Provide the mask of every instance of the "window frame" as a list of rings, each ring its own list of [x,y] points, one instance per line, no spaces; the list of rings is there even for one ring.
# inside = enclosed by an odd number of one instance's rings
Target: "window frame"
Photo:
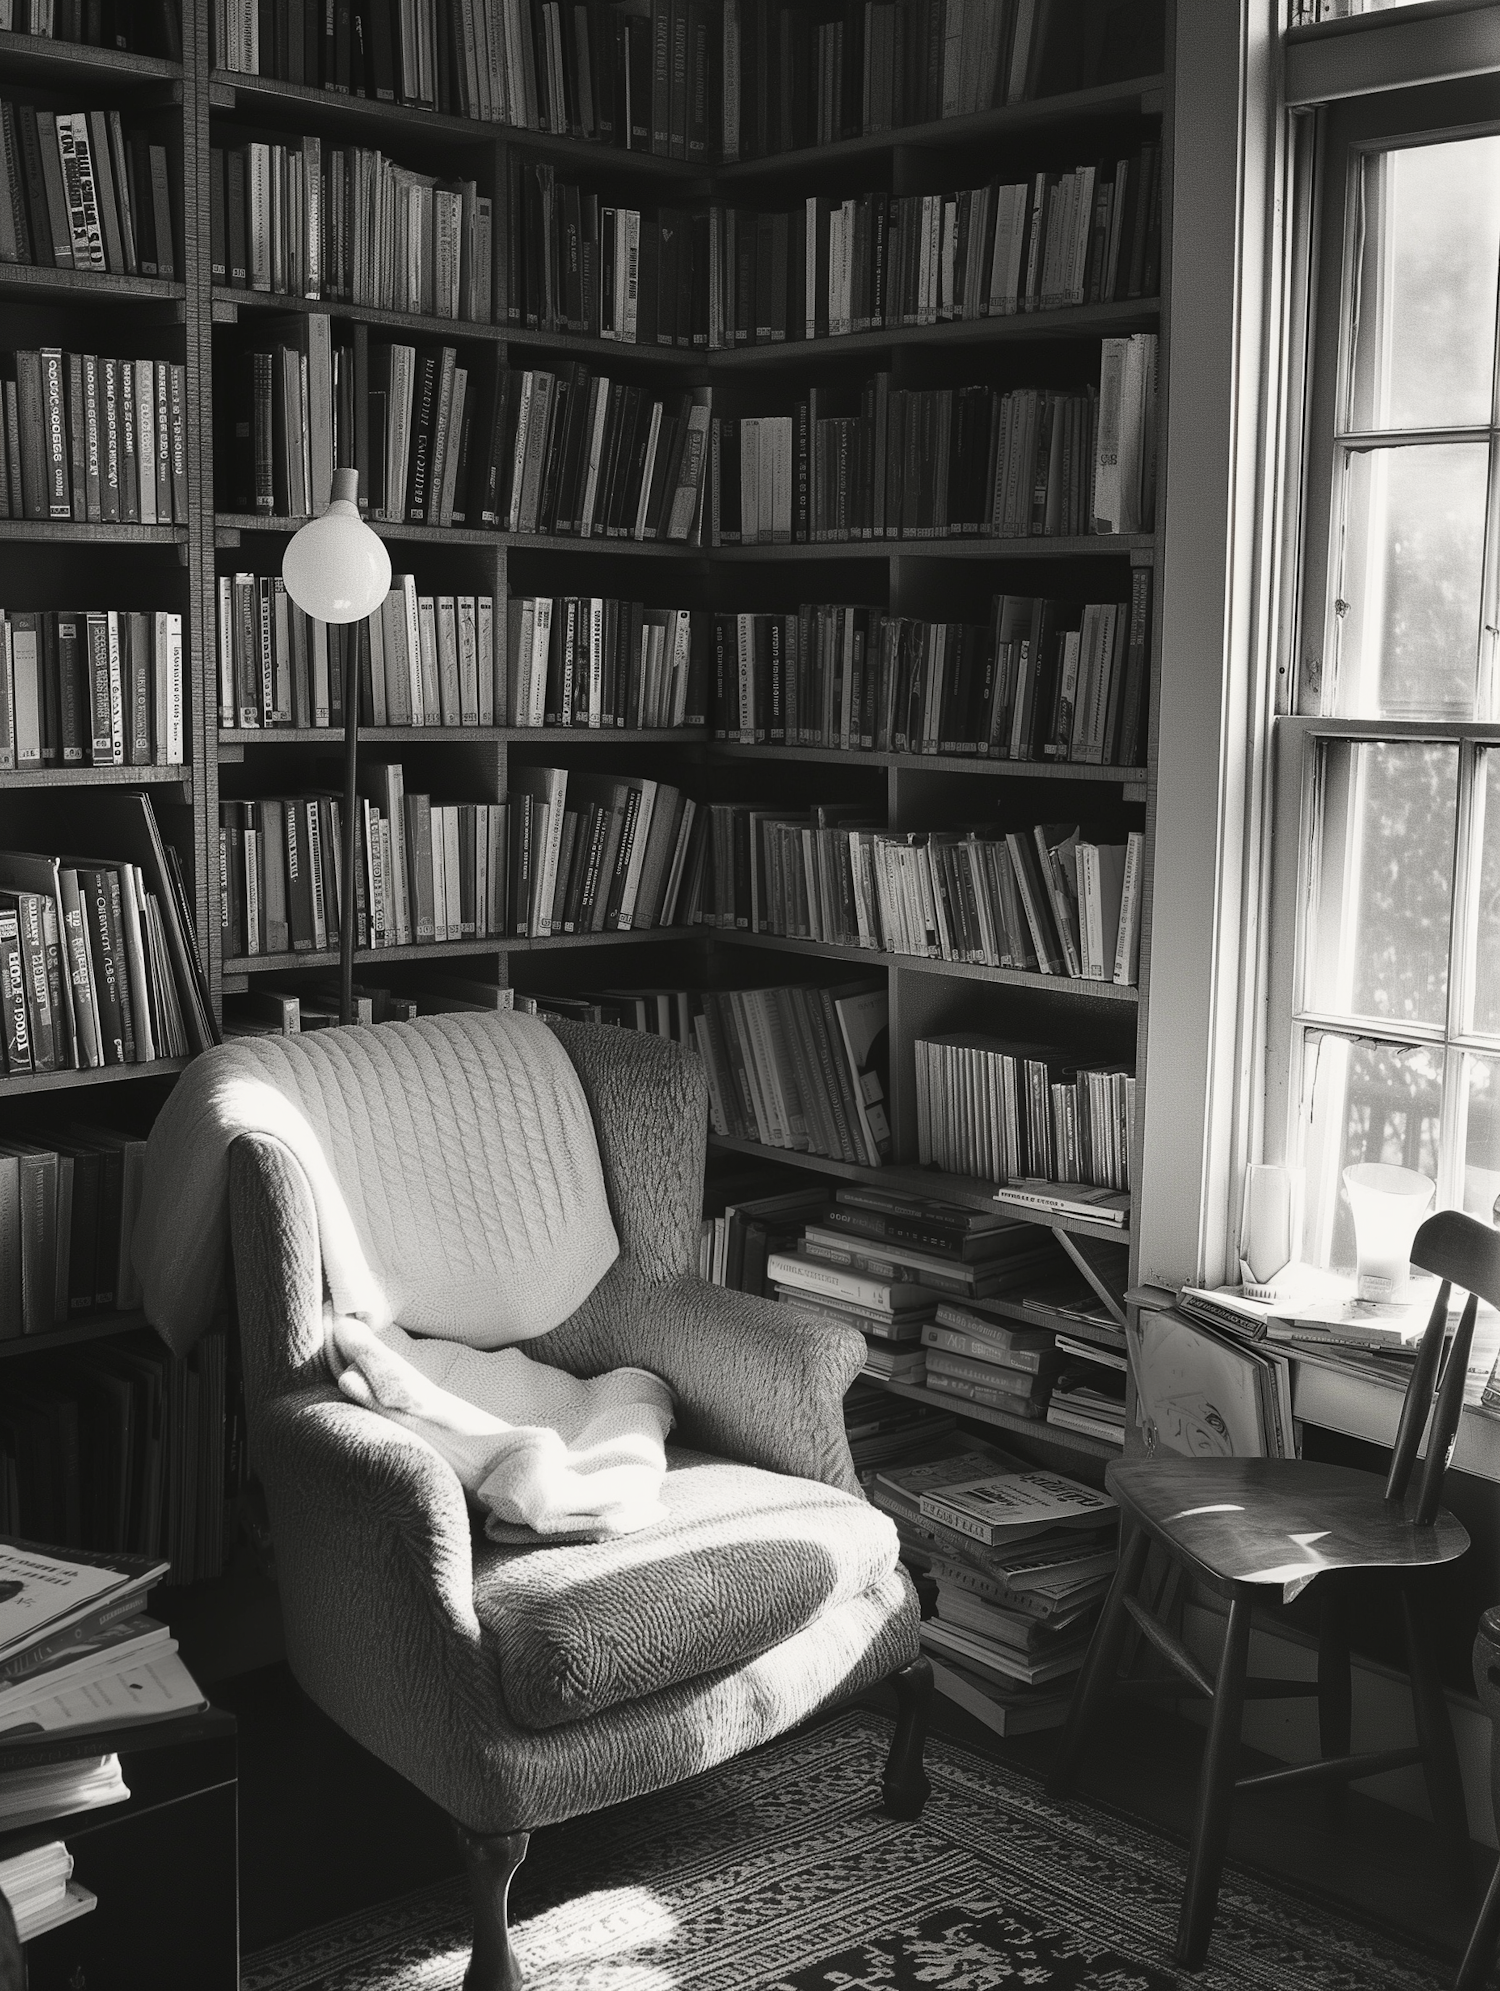
[[[1291,109],[1285,125],[1286,237],[1291,271],[1280,351],[1288,382],[1279,555],[1280,594],[1268,806],[1270,857],[1266,877],[1262,1151],[1267,1161],[1301,1164],[1308,1130],[1308,1041],[1317,1032],[1400,1046],[1440,1048],[1443,1061],[1438,1206],[1462,1206],[1468,1059],[1475,1054],[1500,1059],[1500,1037],[1462,1029],[1476,944],[1472,929],[1479,874],[1481,817],[1472,800],[1485,749],[1499,748],[1497,606],[1500,601],[1500,360],[1497,356],[1489,424],[1457,431],[1349,430],[1354,285],[1363,158],[1371,152],[1500,133],[1493,79],[1468,78],[1361,95],[1311,109]],[[1476,709],[1498,716],[1463,720],[1355,719],[1329,712],[1336,672],[1326,668],[1347,481],[1340,460],[1407,435],[1433,441],[1456,433],[1488,435],[1489,447]],[[1309,916],[1319,863],[1320,768],[1328,741],[1450,742],[1458,748],[1458,785],[1446,1007],[1442,1027],[1355,1021],[1302,1006]],[[1500,784],[1499,755],[1488,765]]]

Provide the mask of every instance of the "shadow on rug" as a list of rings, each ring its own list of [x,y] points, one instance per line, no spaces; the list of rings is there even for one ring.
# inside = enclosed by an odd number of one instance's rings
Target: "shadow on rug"
[[[938,1738],[927,1745],[933,1796],[919,1822],[889,1821],[876,1807],[889,1727],[875,1715],[857,1711],[650,1798],[537,1834],[513,1906],[529,1991],[1189,1991],[1440,1991],[1452,1974],[1389,1937],[1231,1870],[1226,1876],[1208,1965],[1194,1976],[1170,1966],[1185,1856],[1167,1841],[1081,1801],[1055,1802],[1014,1772]],[[427,1889],[246,1959],[241,1991],[460,1991],[470,1924],[462,1882]]]

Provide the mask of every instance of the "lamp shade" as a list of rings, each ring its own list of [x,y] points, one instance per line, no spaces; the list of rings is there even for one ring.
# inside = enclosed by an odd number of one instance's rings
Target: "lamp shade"
[[[329,624],[346,624],[365,619],[381,604],[390,588],[392,566],[384,543],[359,516],[357,505],[357,472],[341,468],[333,473],[331,502],[323,514],[304,525],[289,542],[283,560],[283,579],[291,599],[310,616]]]

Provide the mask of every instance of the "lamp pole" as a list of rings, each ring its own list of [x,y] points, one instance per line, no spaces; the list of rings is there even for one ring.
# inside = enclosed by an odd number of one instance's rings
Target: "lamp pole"
[[[283,577],[289,596],[304,612],[328,624],[349,625],[366,619],[381,604],[390,587],[391,565],[384,543],[360,517],[357,503],[359,474],[350,467],[333,471],[330,503],[324,512],[304,525],[290,540],[283,557]],[[359,690],[355,643],[343,645],[344,777],[341,832],[342,864],[339,899],[340,1024],[353,1022],[353,961],[355,945],[355,879]]]

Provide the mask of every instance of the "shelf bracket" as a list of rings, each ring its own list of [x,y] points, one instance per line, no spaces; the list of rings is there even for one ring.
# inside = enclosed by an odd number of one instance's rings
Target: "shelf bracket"
[[[1116,1323],[1123,1328],[1126,1323],[1125,1311],[1120,1297],[1108,1287],[1070,1234],[1061,1229],[1054,1229],[1053,1233],[1087,1283]]]

